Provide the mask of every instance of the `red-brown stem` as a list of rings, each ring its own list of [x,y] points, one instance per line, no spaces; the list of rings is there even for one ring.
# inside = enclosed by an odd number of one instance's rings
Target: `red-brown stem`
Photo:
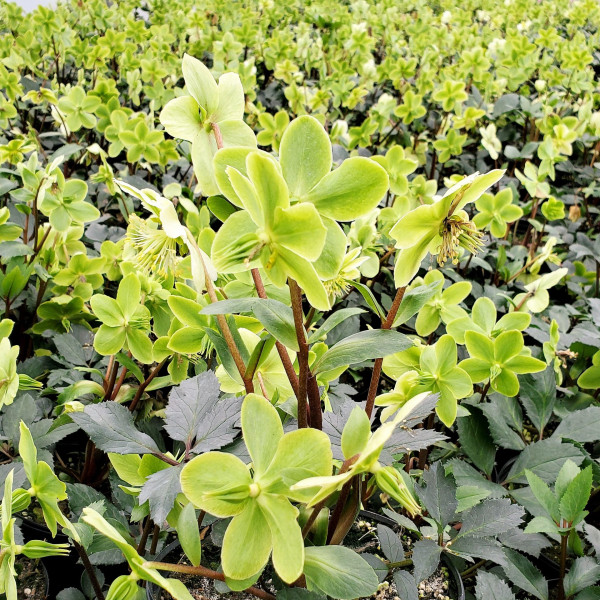
[[[286,347],[280,342],[276,340],[276,348],[291,386],[297,398],[298,396],[298,377],[295,371]],[[254,283],[259,297],[263,299],[267,299],[267,295],[258,269],[255,268],[251,270]]]
[[[302,307],[302,292],[295,280],[288,278],[297,339],[299,348],[298,357],[299,371],[298,382],[298,392],[297,396],[298,404],[298,427],[303,428],[308,426],[307,402],[307,392],[309,371],[308,368],[308,344],[304,327],[304,319]]]
[[[152,527],[152,521],[149,515],[146,519],[142,532],[142,534],[137,549],[138,554],[143,557],[145,554],[145,550],[147,541],[150,531]]]
[[[383,359],[378,357],[375,361],[369,387],[365,409],[366,414],[370,419],[372,414],[381,374]],[[389,330],[393,325],[404,295],[406,288],[406,286],[398,288],[394,300],[386,318],[382,325],[382,329]]]
[[[181,573],[195,575],[209,578],[221,581],[225,581],[225,574],[215,571],[202,566],[195,567],[193,566],[167,563],[151,561],[146,561],[143,566],[164,571]],[[264,600],[275,600],[275,596],[265,591],[255,587],[248,587],[245,591],[254,595]]]
[[[127,373],[127,369],[124,365],[123,367],[118,380],[109,399],[113,401],[116,397],[120,389],[124,382]]]
[[[322,431],[322,413],[320,393],[316,377],[309,370],[308,377],[308,387],[307,389],[311,421],[311,427]]]
[[[98,580],[93,566],[90,561],[85,548],[76,541],[72,540],[74,546],[78,553],[90,580],[97,600],[104,600],[105,598],[100,584]]]
[[[220,128],[217,123],[211,123],[214,134],[218,150],[224,147],[222,135],[220,129]]]
[[[219,327],[234,361],[244,385],[246,393],[252,393],[254,390],[252,380],[245,377],[246,369],[243,359],[236,344],[228,324],[224,315],[220,314],[216,316]],[[189,233],[187,239],[194,247],[201,261],[205,277],[205,283],[208,295],[212,303],[218,302],[215,288],[197,243],[193,236]]]
[[[561,539],[560,554],[560,576],[558,594],[558,600],[565,600],[565,595],[564,582],[566,567],[567,551],[568,535],[562,535]]]
[[[156,554],[157,547],[159,539],[160,531],[160,527],[156,524],[153,529],[151,546],[150,549],[150,555],[153,556]]]
[[[153,379],[155,378],[161,369],[164,365],[167,359],[164,360],[156,366],[146,380],[140,384],[132,401],[129,406],[129,410],[132,412],[135,410],[144,392]]]

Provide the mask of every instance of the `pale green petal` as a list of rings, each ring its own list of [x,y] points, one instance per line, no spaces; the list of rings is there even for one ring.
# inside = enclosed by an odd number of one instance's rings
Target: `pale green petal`
[[[329,173],[304,197],[304,201],[313,202],[321,214],[339,221],[349,221],[370,213],[384,197],[388,189],[389,181],[385,169],[373,161],[364,157],[353,157],[343,161],[340,167]]]
[[[228,72],[220,76],[218,83],[218,108],[212,116],[213,120],[217,122],[228,120],[242,120],[244,115],[245,99],[243,88],[239,75],[236,73]]]
[[[218,124],[223,141],[223,147],[247,147],[256,149],[256,139],[254,133],[250,127],[241,120],[226,120],[224,121],[220,121]]]
[[[320,278],[324,280],[332,279],[337,277],[344,261],[347,244],[347,239],[341,227],[335,220],[324,217],[320,217],[327,230],[325,242],[323,249],[317,260],[313,261],[313,265]],[[377,258],[377,266],[380,264]]]
[[[284,497],[267,494],[261,494],[258,498],[258,502],[262,510],[265,519],[269,525],[273,549],[272,558],[274,569],[284,582],[291,584],[302,574],[304,562],[304,542],[301,529],[297,521],[298,510]]]
[[[198,104],[206,110],[207,115],[211,115],[217,108],[219,99],[217,84],[214,78],[207,67],[199,60],[187,54],[184,54],[182,66],[183,75],[188,91]]]
[[[324,177],[330,172],[332,163],[332,152],[330,140],[322,125],[313,117],[306,115],[293,120],[285,130],[281,140],[279,152],[282,171],[292,196],[296,198],[301,198],[311,190]]]
[[[267,399],[256,394],[248,394],[242,404],[241,417],[244,440],[252,459],[256,481],[267,470],[276,453],[279,443],[283,436],[283,428],[277,411]]]
[[[201,116],[198,104],[194,98],[190,96],[181,96],[168,102],[161,112],[160,117],[160,122],[168,133],[175,138],[187,140],[191,142],[197,134],[202,128]]]
[[[236,515],[243,511],[249,496],[249,486],[253,483],[248,469],[240,459],[231,454],[219,452],[210,452],[194,458],[183,467],[180,478],[183,493],[196,507],[218,517],[226,517]]]
[[[272,542],[270,528],[256,500],[250,500],[242,512],[233,518],[225,533],[221,556],[223,571],[228,577],[238,580],[242,580],[250,578],[263,569],[267,562],[272,548]],[[239,545],[243,543],[243,549]]]
[[[327,234],[327,230],[323,224],[315,207],[307,203],[298,203],[288,208],[276,207],[272,227],[272,240],[302,257],[310,261],[318,259],[322,252]]]
[[[201,189],[204,196],[210,196],[219,194],[219,189],[216,182],[213,167],[213,157],[217,150],[217,146],[214,134],[202,130],[197,133],[192,142],[192,158],[195,174]]]
[[[409,249],[421,242],[424,238],[429,240],[438,233],[441,222],[436,210],[437,206],[435,205],[422,205],[411,211],[399,220],[390,231],[390,235],[396,240],[396,247],[400,249]]]

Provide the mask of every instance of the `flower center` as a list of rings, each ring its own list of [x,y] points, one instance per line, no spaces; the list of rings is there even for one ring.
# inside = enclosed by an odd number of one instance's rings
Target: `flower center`
[[[443,266],[447,260],[451,260],[453,264],[457,264],[459,259],[459,248],[463,248],[472,254],[476,254],[483,246],[483,233],[477,230],[473,223],[464,219],[457,215],[453,215],[445,219],[440,230],[440,234],[442,241],[438,254],[437,260],[439,265]]]

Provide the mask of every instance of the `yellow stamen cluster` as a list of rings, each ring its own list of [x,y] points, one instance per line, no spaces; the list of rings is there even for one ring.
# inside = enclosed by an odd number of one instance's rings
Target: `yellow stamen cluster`
[[[135,257],[134,259],[139,268],[147,273],[156,274],[162,277],[168,277],[175,269],[178,261],[176,240],[168,236],[163,230],[156,227],[150,222],[135,215],[131,215],[126,238],[126,243],[133,251]]]
[[[483,233],[477,230],[474,224],[468,220],[465,220],[456,214],[444,220],[440,233],[442,241],[437,258],[438,263],[441,267],[450,259],[453,264],[457,264],[459,259],[459,248],[462,248],[475,255],[483,246]]]

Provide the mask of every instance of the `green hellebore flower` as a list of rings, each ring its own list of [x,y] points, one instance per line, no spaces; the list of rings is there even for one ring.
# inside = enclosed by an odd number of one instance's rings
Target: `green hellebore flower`
[[[329,310],[329,301],[326,291],[312,263],[319,258],[326,242],[327,231],[314,205],[307,203],[298,203],[290,206],[290,193],[276,162],[265,153],[251,152],[245,157],[247,177],[234,167],[227,167],[226,171],[233,189],[245,209],[234,213],[225,221],[215,236],[212,248],[212,259],[218,272],[235,273],[262,264],[271,281],[279,287],[283,287],[289,277],[295,279],[304,291],[311,305],[320,310]]]
[[[396,195],[403,195],[407,194],[409,188],[409,184],[407,176],[415,171],[418,166],[418,161],[410,156],[406,156],[404,147],[399,146],[393,146],[386,152],[385,156],[377,155],[371,158],[385,168],[388,174],[390,182],[390,191]]]
[[[510,330],[502,333],[493,340],[476,331],[466,331],[465,336],[466,345],[470,358],[464,360],[460,363],[460,367],[466,370],[474,383],[489,381],[492,389],[497,392],[509,397],[515,397],[519,391],[519,381],[516,374],[534,373],[542,371],[546,368],[546,363],[523,353],[524,347],[523,335],[520,331]]]
[[[479,198],[483,192],[500,179],[505,172],[502,170],[494,170],[486,174],[475,173],[465,178],[450,188],[443,197],[433,204],[420,206],[403,216],[390,231],[390,235],[396,240],[396,247],[401,251],[396,255],[395,268],[395,281],[397,288],[407,285],[417,272],[423,259],[429,253],[438,255],[438,264],[444,264],[449,258],[455,263],[458,259],[458,253],[460,246],[470,252],[476,252],[482,244],[481,235],[469,220],[467,215],[462,209],[468,204]]]
[[[112,355],[117,353],[126,345],[136,359],[143,363],[149,364],[153,362],[152,349],[152,343],[148,336],[150,325],[150,311],[141,302],[141,285],[139,279],[135,274],[131,273],[122,279],[119,285],[116,300],[100,293],[91,297],[90,304],[94,313],[102,323],[94,338],[94,347],[99,354],[106,355]]]
[[[192,277],[197,292],[201,293],[206,287],[206,274],[213,280],[217,280],[217,274],[208,255],[199,247],[196,239],[188,228],[181,224],[172,201],[149,189],[140,190],[123,181],[114,180],[122,190],[139,199],[144,207],[154,216],[150,219],[155,223],[159,223],[163,227],[160,231],[149,225],[142,225],[139,219],[131,221],[128,231],[129,242],[136,252],[136,261],[142,268],[157,272],[162,276],[170,275],[169,268],[175,267],[178,263],[175,253],[175,240],[184,241],[190,252]]]
[[[183,582],[177,579],[164,577],[143,558],[139,555],[134,547],[130,545],[120,533],[96,511],[87,506],[83,511],[82,520],[113,542],[122,552],[133,571],[129,577],[134,581],[141,579],[151,582],[165,590],[176,600],[194,600]],[[129,594],[132,590],[131,584],[118,577],[110,587],[108,598],[112,597],[116,599],[122,597],[116,595],[116,590],[126,588]],[[134,597],[126,596],[127,600]]]
[[[168,133],[174,137],[183,139],[192,143],[192,159],[196,176],[204,195],[209,196],[219,194],[213,167],[213,157],[219,147],[245,146],[256,149],[256,141],[253,131],[243,121],[245,101],[243,88],[239,76],[234,73],[224,73],[219,79],[218,84],[206,66],[188,54],[184,54],[182,68],[184,78],[189,95],[177,97],[166,104],[160,115],[160,120]]]
[[[389,496],[394,499],[414,517],[422,512],[418,502],[415,498],[406,482],[404,474],[391,465],[385,466],[378,464],[376,469],[373,470],[376,483],[380,490]]]
[[[301,429],[284,434],[281,421],[275,408],[263,397],[249,393],[243,402],[241,416],[243,436],[251,458],[253,472],[236,456],[221,452],[211,452],[195,457],[181,471],[181,484],[183,493],[194,506],[218,517],[233,517],[225,533],[221,556],[223,571],[230,580],[241,582],[253,578],[262,571],[271,553],[275,571],[284,582],[291,583],[302,574],[304,563],[304,542],[297,518],[299,513],[289,500],[306,501],[312,494],[312,490],[292,490],[293,485],[304,479],[331,474],[332,456],[328,435],[315,429]]]
[[[397,379],[393,391],[378,395],[375,401],[375,405],[385,407],[380,414],[380,421],[384,422],[409,400],[418,395],[419,374],[415,369],[404,373]],[[421,392],[422,395],[428,395],[430,392]]]
[[[19,376],[17,373],[17,359],[19,352],[19,346],[11,346],[9,339],[6,337],[0,340],[0,410],[3,406],[12,404],[19,388]]]
[[[386,170],[369,158],[353,157],[346,160],[337,168],[332,171],[333,158],[331,142],[322,125],[313,117],[304,115],[292,121],[283,134],[279,151],[281,175],[287,187],[289,203],[293,206],[297,203],[314,205],[327,231],[323,252],[315,260],[310,259],[317,274],[323,280],[335,279],[342,265],[347,244],[346,236],[336,221],[350,221],[369,214],[376,208],[388,189],[388,179]],[[236,206],[246,208],[228,173],[228,167],[233,167],[245,176],[249,176],[246,158],[251,150],[240,148],[229,148],[220,151],[215,155],[214,164],[216,178],[222,193]],[[260,153],[267,158],[272,158],[267,153]]]
[[[473,391],[471,380],[467,372],[457,365],[457,347],[451,336],[446,334],[439,339],[433,346],[417,346],[403,352],[388,356],[383,361],[383,370],[385,374],[394,379],[398,379],[408,371],[417,371],[419,375],[419,383],[415,390],[416,395],[424,392],[439,393],[440,397],[436,407],[436,412],[442,422],[449,427],[455,422],[457,411],[457,400],[470,396]]]
[[[146,591],[137,584],[137,578],[133,573],[128,575],[121,575],[114,580],[110,587],[105,600],[143,600],[146,596]]]
[[[528,327],[531,321],[531,315],[523,312],[511,312],[504,315],[497,321],[497,311],[492,299],[485,297],[480,297],[474,302],[471,312],[471,316],[466,315],[449,322],[446,327],[447,333],[451,335],[458,344],[464,344],[466,331],[473,330],[489,337],[494,338],[504,331],[511,330],[517,330],[522,331]]]
[[[422,306],[417,315],[415,326],[418,335],[426,337],[436,330],[442,321],[446,324],[468,314],[458,305],[471,293],[472,283],[465,281],[457,282],[442,290],[444,278],[441,272],[437,270],[428,272],[422,280],[418,279],[411,285],[410,289],[423,285],[428,285],[436,281],[442,282],[435,295]]]
[[[524,286],[527,291],[516,295],[512,301],[515,306],[515,310],[528,311],[535,313],[539,313],[546,309],[549,304],[550,300],[548,289],[558,284],[568,273],[568,269],[563,267],[541,276]]]
[[[502,238],[506,235],[509,223],[511,223],[522,217],[523,211],[520,207],[512,203],[513,197],[513,193],[512,188],[508,187],[494,195],[487,193],[483,194],[476,202],[476,207],[479,212],[473,219],[473,223],[479,228],[485,228],[490,230],[491,234],[497,238]]]
[[[41,212],[48,217],[53,228],[60,232],[66,232],[71,224],[81,224],[94,221],[100,217],[100,211],[93,205],[85,200],[89,189],[85,182],[77,179],[71,179],[66,181],[61,171],[56,169],[56,182],[47,188],[39,207]]]

